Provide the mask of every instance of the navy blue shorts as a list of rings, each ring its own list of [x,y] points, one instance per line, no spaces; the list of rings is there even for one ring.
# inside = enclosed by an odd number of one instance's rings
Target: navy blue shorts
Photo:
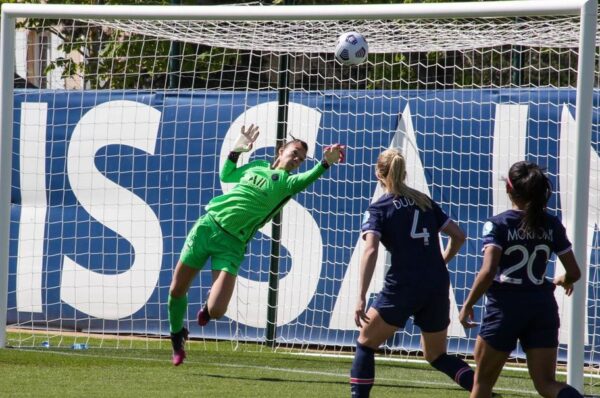
[[[524,351],[533,348],[558,348],[558,334],[560,323],[556,301],[551,291],[545,291],[534,294],[526,294],[511,292],[504,292],[500,294],[488,295],[485,314],[479,334],[488,344],[498,351],[512,352],[516,347],[518,339]]]
[[[449,315],[450,305],[449,294],[447,290],[431,294],[431,292],[417,292],[411,289],[403,289],[402,291],[393,293],[380,292],[377,296],[371,306],[376,309],[384,321],[389,324],[403,329],[409,317],[413,316],[414,322],[423,332],[432,333],[441,331],[446,329],[450,322]]]

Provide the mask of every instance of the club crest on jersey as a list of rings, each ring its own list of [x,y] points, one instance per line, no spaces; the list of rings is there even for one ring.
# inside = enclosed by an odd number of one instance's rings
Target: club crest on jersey
[[[277,174],[273,174],[271,177],[273,181],[277,181],[279,179],[279,175]]]
[[[492,222],[488,221],[486,221],[483,226],[482,233],[483,236],[485,236],[489,234],[493,231],[494,227],[494,225]]]

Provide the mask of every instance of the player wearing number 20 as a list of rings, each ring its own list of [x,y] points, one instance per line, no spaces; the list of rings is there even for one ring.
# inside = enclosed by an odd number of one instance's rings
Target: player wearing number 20
[[[474,373],[467,363],[446,353],[447,329],[449,325],[449,275],[446,265],[456,254],[464,242],[465,236],[460,227],[449,218],[434,201],[424,194],[407,186],[404,181],[406,177],[406,165],[403,155],[396,149],[387,149],[378,158],[375,173],[378,180],[385,190],[385,194],[369,206],[361,227],[365,244],[360,266],[359,297],[355,313],[355,321],[360,330],[351,372],[351,391],[353,397],[368,397],[374,381],[374,351],[399,328],[403,328],[408,318],[414,316],[414,323],[421,328],[421,340],[425,358],[433,367],[448,375],[458,384],[467,390],[472,388]],[[371,281],[377,258],[380,241],[391,254],[391,266],[386,274],[384,287],[366,313],[366,294]],[[438,232],[449,235],[449,241],[442,254]]]
[[[536,163],[521,161],[512,165],[506,180],[506,190],[514,208],[490,218],[483,226],[483,243],[484,257],[482,266],[459,316],[461,323],[468,328],[473,327],[473,306],[485,292],[487,297],[486,311],[475,347],[475,357],[477,364],[474,386],[471,397],[490,397],[492,389],[510,353],[515,349],[518,339],[526,354],[529,371],[537,391],[544,397],[560,398],[581,397],[578,391],[566,384],[556,381],[555,376],[557,354],[559,321],[558,308],[553,292],[556,286],[562,286],[569,296],[573,290],[573,283],[579,279],[580,272],[564,228],[558,218],[546,212],[546,205],[551,195],[551,182]],[[552,253],[556,253],[564,266],[567,273],[556,277],[551,281],[545,278],[546,268]]]

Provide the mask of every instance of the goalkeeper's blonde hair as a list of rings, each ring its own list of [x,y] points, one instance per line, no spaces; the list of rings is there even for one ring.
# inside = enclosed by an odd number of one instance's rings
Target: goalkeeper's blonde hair
[[[382,183],[386,191],[396,196],[403,196],[414,201],[417,206],[422,210],[426,210],[432,207],[430,198],[425,194],[410,187],[405,184],[406,172],[406,164],[403,154],[397,149],[391,148],[382,152],[378,158],[376,168],[377,176]]]

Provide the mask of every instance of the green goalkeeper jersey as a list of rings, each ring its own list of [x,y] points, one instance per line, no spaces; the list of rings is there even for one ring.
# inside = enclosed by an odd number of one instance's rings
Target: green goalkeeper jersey
[[[320,163],[310,170],[300,174],[291,174],[287,171],[282,169],[272,169],[267,161],[254,161],[237,168],[237,164],[228,158],[220,174],[221,181],[230,183],[234,181],[238,183],[232,190],[225,194],[213,198],[206,207],[207,212],[225,231],[244,242],[249,241],[260,228],[275,216],[293,195],[303,190],[321,176],[327,168]]]

